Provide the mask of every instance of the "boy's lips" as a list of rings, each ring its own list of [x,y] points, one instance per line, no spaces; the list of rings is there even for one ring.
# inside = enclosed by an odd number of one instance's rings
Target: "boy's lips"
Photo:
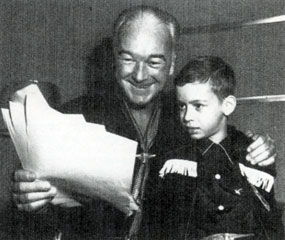
[[[199,127],[187,126],[186,124],[187,129],[194,130],[201,129]]]
[[[186,126],[187,130],[192,133],[194,133],[200,130],[200,128],[198,127],[190,127]]]

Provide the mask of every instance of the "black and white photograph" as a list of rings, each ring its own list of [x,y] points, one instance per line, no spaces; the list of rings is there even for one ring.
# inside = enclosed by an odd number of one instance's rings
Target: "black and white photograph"
[[[285,4],[284,0],[51,0],[1,0],[0,5],[0,217],[0,239],[7,240],[263,240],[285,240]]]

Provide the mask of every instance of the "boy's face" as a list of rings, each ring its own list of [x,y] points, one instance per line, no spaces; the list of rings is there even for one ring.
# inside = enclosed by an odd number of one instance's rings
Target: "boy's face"
[[[225,131],[226,123],[226,117],[224,113],[224,108],[223,104],[224,100],[219,100],[217,96],[213,92],[209,83],[209,82],[204,83],[200,83],[188,83],[183,86],[178,86],[176,87],[178,103],[179,104],[180,120],[183,126],[188,132],[192,139],[210,138],[211,140],[215,140],[215,138],[221,138]]]

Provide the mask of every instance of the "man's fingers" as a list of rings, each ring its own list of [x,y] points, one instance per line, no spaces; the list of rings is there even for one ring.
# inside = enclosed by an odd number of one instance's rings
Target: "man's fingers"
[[[17,206],[18,210],[22,211],[26,211],[30,212],[32,211],[36,211],[43,207],[52,200],[50,199],[43,199],[45,200],[36,201],[31,203],[21,204],[17,204]]]
[[[245,133],[247,137],[252,138],[254,135],[252,131],[249,130]]]
[[[250,156],[251,156],[249,159],[247,156],[247,158],[251,163],[251,164],[255,165],[256,164],[266,160],[270,155],[269,151],[262,151],[260,154],[253,157],[252,158],[251,153]]]
[[[13,198],[15,202],[15,203],[19,204],[23,204],[30,203],[47,199],[51,199],[56,195],[56,191],[57,192],[55,187],[52,187],[50,191],[46,192],[36,192],[21,194],[13,194]]]
[[[264,143],[264,144],[258,146],[258,148],[254,149],[250,152],[248,153],[247,158],[248,160],[253,159],[261,158],[260,157],[261,154],[264,158],[262,159],[265,160],[270,157],[274,154],[274,146],[270,145]]]
[[[14,181],[19,182],[31,182],[35,181],[37,177],[35,173],[31,171],[25,170],[18,170],[16,171],[15,172],[14,177]]]
[[[256,140],[247,148],[248,154],[246,157],[247,160],[251,162],[251,164],[257,164],[260,166],[266,166],[275,162],[275,150],[274,141],[271,137],[267,136],[254,135],[252,138]]]
[[[46,192],[50,190],[51,188],[51,184],[47,181],[43,181],[35,180],[37,181],[29,182],[15,182],[13,185],[13,192],[16,193],[22,193],[39,192]]]
[[[258,163],[259,166],[268,166],[273,164],[276,160],[276,154],[273,155],[273,156],[264,161]]]
[[[255,135],[251,137],[254,141],[254,142],[250,144],[250,145],[247,149],[248,152],[250,152],[257,148],[261,145],[265,143],[266,139],[264,136],[256,135]]]
[[[274,141],[275,143],[274,139],[272,139],[269,135],[263,136],[257,135],[257,134],[252,137],[252,139],[255,141],[247,148],[248,152],[249,152],[259,147],[260,145],[265,144],[269,147],[275,148],[274,147]]]
[[[34,192],[18,194],[14,193],[13,195],[13,199],[18,209],[22,211],[27,211],[31,212],[32,211],[36,211],[42,208],[53,199],[56,195],[57,191],[55,187],[51,187],[49,191],[45,192]]]

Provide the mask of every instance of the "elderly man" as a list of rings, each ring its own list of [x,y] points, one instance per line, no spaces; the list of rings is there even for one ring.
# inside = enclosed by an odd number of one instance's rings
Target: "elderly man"
[[[115,23],[113,40],[116,70],[113,90],[106,94],[86,97],[75,100],[63,107],[66,112],[76,112],[83,113],[87,121],[104,124],[108,131],[139,141],[139,146],[137,152],[139,156],[136,160],[132,193],[135,200],[141,209],[130,217],[126,217],[111,206],[101,201],[88,201],[83,203],[84,207],[65,209],[58,208],[56,212],[64,211],[56,216],[66,219],[66,225],[62,219],[59,228],[62,239],[122,239],[127,235],[131,238],[154,239],[162,238],[160,234],[160,218],[161,202],[159,198],[159,180],[158,173],[163,164],[161,157],[164,152],[175,148],[190,141],[179,128],[175,116],[175,105],[174,96],[170,95],[164,96],[163,90],[166,83],[174,72],[174,68],[176,55],[175,48],[179,35],[179,26],[175,18],[169,14],[156,8],[144,6],[138,6],[122,12]],[[19,210],[31,212],[40,212],[44,209],[48,212],[46,207],[56,194],[56,188],[46,181],[38,180],[35,173],[22,170],[15,172],[15,179],[13,189],[13,196]],[[269,138],[254,136],[255,141],[248,149],[249,153],[247,157],[253,164],[268,165],[274,162],[274,149]]]

